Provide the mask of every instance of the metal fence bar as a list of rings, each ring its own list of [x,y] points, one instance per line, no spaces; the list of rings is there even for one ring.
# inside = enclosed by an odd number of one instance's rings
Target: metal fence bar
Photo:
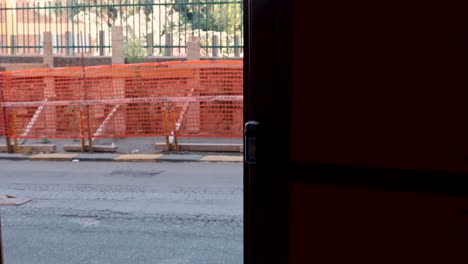
[[[4,45],[4,26],[3,22],[0,26],[0,38],[1,36],[0,42],[2,46],[0,49],[1,52],[3,53],[5,49],[3,43]],[[4,12],[5,12],[4,8],[2,4],[0,4],[0,21],[4,21]]]
[[[84,0],[61,0],[52,2],[28,2],[14,5],[0,4],[0,54],[7,54],[14,51],[18,54],[39,54],[42,47],[39,32],[50,31],[56,37],[53,46],[55,53],[73,55],[77,52],[76,42],[77,38],[76,32],[84,31],[83,47],[86,54],[96,56],[109,55],[111,51],[110,38],[110,27],[119,24],[124,28],[124,36],[127,43],[134,41],[141,42],[141,50],[153,50],[153,56],[164,56],[168,50],[172,50],[173,55],[186,56],[188,36],[198,36],[201,40],[201,48],[202,56],[213,56],[212,51],[219,50],[220,57],[238,57],[243,55],[243,0],[213,0],[209,1],[195,0],[166,0],[162,1],[146,0],[121,0],[117,1],[109,0],[90,1]],[[219,43],[214,43],[212,38],[217,34]],[[12,45],[10,36],[16,36],[16,42]],[[148,41],[150,34],[153,34],[152,41]],[[102,36],[101,30],[106,36],[101,42]],[[69,37],[66,42],[68,31]]]
[[[17,48],[16,50],[17,44],[17,36],[13,35],[11,35],[11,55],[16,55],[17,53]]]
[[[16,32],[20,31],[18,29],[18,14],[16,14],[14,19],[15,27],[15,32]],[[16,35],[16,41],[15,46],[18,46],[14,48],[16,49],[14,50],[18,50],[19,39],[18,39],[19,37],[17,33]],[[15,3],[15,9],[18,9],[18,3]]]
[[[23,53],[26,53],[26,48],[24,47],[26,44],[26,40],[25,36],[22,37],[23,49]],[[25,6],[25,3],[22,3],[22,7],[23,9],[21,11],[21,16],[23,20],[25,16],[24,8]],[[26,23],[22,23],[23,27],[22,28],[24,33],[26,31],[25,28]],[[29,29],[28,30],[29,32]]]
[[[39,29],[37,29],[37,25],[38,23],[36,21],[36,13],[37,15],[36,8],[36,3],[33,3],[32,7],[33,17],[33,31],[34,37],[33,46],[35,47],[34,50],[35,53],[38,53],[37,49],[36,40],[36,36],[38,36],[34,33],[39,32]]]

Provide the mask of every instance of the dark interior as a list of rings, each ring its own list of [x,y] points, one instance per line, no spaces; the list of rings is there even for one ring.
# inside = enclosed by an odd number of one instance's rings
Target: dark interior
[[[258,137],[258,163],[245,166],[245,263],[465,263],[468,244],[468,139],[467,69],[468,53],[466,13],[460,1],[317,1],[259,0],[245,1],[247,28],[245,67],[245,120],[258,120],[261,130]]]

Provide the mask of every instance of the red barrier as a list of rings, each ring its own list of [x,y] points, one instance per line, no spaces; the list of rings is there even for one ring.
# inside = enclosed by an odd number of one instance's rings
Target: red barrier
[[[6,108],[7,124],[0,120],[0,129],[7,126],[13,138],[86,138],[148,136],[161,136],[175,133],[180,137],[242,137],[243,95],[243,74],[242,61],[196,61],[194,62],[172,62],[103,66],[80,68],[60,68],[49,70],[33,70],[1,73],[4,82],[2,107]]]

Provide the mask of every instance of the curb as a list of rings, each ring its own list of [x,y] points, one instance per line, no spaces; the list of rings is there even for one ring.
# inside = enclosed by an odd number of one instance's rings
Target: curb
[[[189,154],[106,154],[94,154],[84,153],[70,154],[66,153],[38,154],[34,155],[14,154],[10,154],[0,153],[0,160],[19,160],[42,161],[81,161],[104,162],[220,162],[239,163],[243,162],[243,155],[212,155]]]
[[[0,153],[0,160],[28,160],[29,158],[29,156],[22,154],[10,154]]]

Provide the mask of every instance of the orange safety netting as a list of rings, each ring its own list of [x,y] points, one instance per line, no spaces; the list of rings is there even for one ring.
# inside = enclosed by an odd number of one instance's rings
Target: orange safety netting
[[[6,125],[0,117],[0,133],[8,128],[9,137],[26,138],[90,138],[176,135],[180,137],[242,137],[243,101],[243,61],[196,61],[194,62],[175,62],[68,68],[59,68],[48,70],[33,70],[1,73],[3,98],[2,107],[7,110],[4,116],[0,111],[1,117],[6,116]]]
[[[3,136],[5,133],[4,121],[3,119],[4,117],[3,112],[3,108],[0,107],[0,136]]]

